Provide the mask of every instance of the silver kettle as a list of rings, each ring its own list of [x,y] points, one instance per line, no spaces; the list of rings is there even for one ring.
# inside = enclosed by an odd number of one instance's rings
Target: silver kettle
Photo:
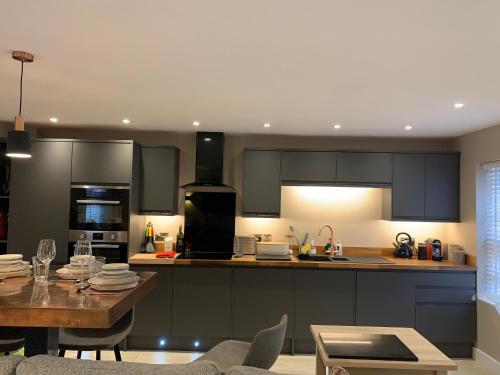
[[[393,243],[395,249],[393,255],[398,258],[410,258],[413,256],[414,246],[414,241],[411,236],[411,235],[405,232],[397,233],[396,239],[396,243]]]

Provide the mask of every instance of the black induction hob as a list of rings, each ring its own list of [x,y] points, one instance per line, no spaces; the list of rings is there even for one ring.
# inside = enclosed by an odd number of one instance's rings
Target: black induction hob
[[[327,333],[320,334],[324,344],[325,349],[330,358],[359,359],[405,361],[418,361],[418,359],[410,349],[395,335],[369,334],[341,333]]]

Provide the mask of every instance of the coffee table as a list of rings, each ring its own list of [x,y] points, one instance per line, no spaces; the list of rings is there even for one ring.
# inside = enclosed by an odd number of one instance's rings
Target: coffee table
[[[331,326],[311,325],[310,329],[315,341],[316,347],[316,375],[325,375],[326,368],[330,374],[330,369],[335,366],[340,366],[344,368],[352,375],[445,375],[448,371],[457,370],[456,364],[420,334],[412,328],[345,326]],[[339,334],[337,333],[391,334],[398,336],[401,341],[417,356],[419,360],[415,362],[409,361],[396,361],[361,359],[352,359],[330,358],[326,352],[321,338],[320,333],[325,336],[330,333]]]

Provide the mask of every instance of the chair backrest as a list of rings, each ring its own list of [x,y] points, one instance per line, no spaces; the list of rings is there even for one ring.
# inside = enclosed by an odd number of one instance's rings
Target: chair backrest
[[[287,315],[283,315],[280,321],[280,323],[275,326],[259,331],[254,337],[247,355],[242,365],[266,369],[266,370],[272,367],[281,352],[283,346],[287,325]]]

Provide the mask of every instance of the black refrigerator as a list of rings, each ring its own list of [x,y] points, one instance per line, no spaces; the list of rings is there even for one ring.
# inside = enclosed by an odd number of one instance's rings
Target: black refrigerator
[[[187,191],[185,195],[185,229],[184,237],[185,257],[199,259],[231,259],[233,252],[233,243],[235,232],[235,216],[236,196],[235,192],[191,192]]]

